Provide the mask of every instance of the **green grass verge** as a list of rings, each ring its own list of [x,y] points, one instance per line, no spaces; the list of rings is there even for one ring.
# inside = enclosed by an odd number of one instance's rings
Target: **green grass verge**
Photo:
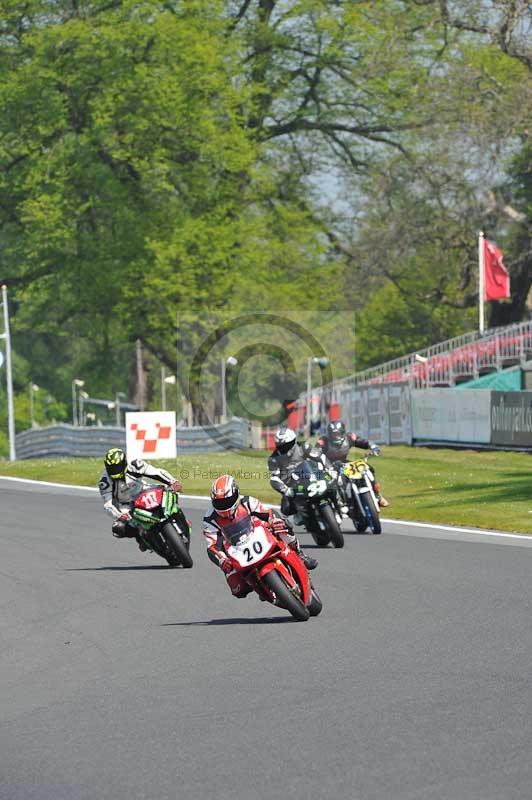
[[[384,447],[382,457],[372,460],[385,495],[392,503],[384,515],[400,519],[485,528],[494,528],[506,531],[532,533],[531,465],[530,454],[514,452],[462,451],[395,446]],[[187,494],[207,495],[212,481],[219,473],[230,472],[236,475],[242,491],[276,503],[280,497],[269,486],[265,453],[247,451],[181,456],[175,461],[161,461],[161,465],[181,479]],[[101,459],[38,459],[11,463],[0,461],[0,474],[56,482],[96,486],[102,465]]]

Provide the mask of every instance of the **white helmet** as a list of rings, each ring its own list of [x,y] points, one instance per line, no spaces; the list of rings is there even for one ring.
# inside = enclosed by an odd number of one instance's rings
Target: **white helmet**
[[[290,428],[286,426],[282,426],[275,434],[275,442],[278,452],[282,454],[287,454],[292,450],[296,443],[296,433]]]

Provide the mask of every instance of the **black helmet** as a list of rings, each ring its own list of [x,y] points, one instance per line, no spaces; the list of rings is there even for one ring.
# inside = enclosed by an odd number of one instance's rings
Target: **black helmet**
[[[275,442],[277,450],[280,454],[288,454],[294,447],[296,443],[296,434],[292,429],[286,426],[282,426],[275,434]]]
[[[121,478],[124,478],[127,465],[127,460],[126,455],[122,449],[114,447],[108,450],[104,459],[104,463],[107,473],[112,480],[117,480]]]
[[[333,421],[328,423],[327,430],[327,435],[330,441],[334,445],[339,445],[344,439],[346,435],[346,429],[345,424],[341,421]]]

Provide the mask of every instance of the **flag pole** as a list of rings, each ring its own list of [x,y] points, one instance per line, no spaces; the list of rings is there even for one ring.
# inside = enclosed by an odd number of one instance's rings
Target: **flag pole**
[[[482,336],[484,332],[484,308],[485,286],[485,275],[484,252],[484,234],[481,230],[478,235],[478,250],[479,272],[479,332]]]

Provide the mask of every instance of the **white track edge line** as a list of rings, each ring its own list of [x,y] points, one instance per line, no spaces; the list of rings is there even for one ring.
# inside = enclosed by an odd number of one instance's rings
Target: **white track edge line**
[[[437,530],[441,530],[457,534],[466,533],[484,536],[491,536],[503,538],[513,538],[521,540],[532,540],[532,535],[515,533],[516,534],[477,529],[457,527],[426,523],[401,520],[397,520],[392,518],[381,518],[382,522],[400,525],[407,525],[411,527],[422,527]],[[98,488],[70,484],[41,481],[33,479],[26,479],[9,476],[0,475],[0,480],[3,480],[47,486],[58,488],[65,488],[83,491],[97,492]],[[179,494],[183,499],[200,500],[210,500],[205,496]],[[279,509],[279,506],[266,504],[273,508]]]
[[[381,518],[381,522],[403,525],[407,525],[411,527],[423,527],[437,530],[441,530],[459,534],[461,533],[476,534],[484,536],[491,536],[509,538],[514,538],[522,540],[532,540],[532,535],[527,534],[496,532],[498,531],[487,531],[482,529],[457,527],[426,523],[392,519],[390,518]]]

